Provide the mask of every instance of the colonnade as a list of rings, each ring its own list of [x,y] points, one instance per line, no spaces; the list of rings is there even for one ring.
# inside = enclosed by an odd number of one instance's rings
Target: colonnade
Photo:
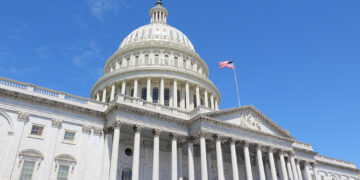
[[[176,79],[154,78],[149,77],[147,78],[137,78],[120,81],[122,82],[113,83],[110,88],[105,87],[101,90],[97,92],[96,96],[94,97],[97,101],[108,102],[112,101],[118,92],[125,95],[131,96],[135,98],[141,98],[147,101],[161,104],[166,106],[179,108],[189,110],[196,108],[196,106],[201,105],[215,110],[219,110],[219,105],[217,96],[212,93],[205,88],[200,86],[197,84],[193,84],[187,81],[181,81]]]
[[[285,151],[246,141],[223,137],[214,133],[213,138],[215,142],[217,169],[218,180],[225,180],[223,161],[223,155],[222,148],[224,148],[223,141],[227,140],[230,149],[232,169],[232,180],[239,180],[238,161],[237,157],[238,157],[236,146],[240,144],[243,151],[243,159],[245,166],[246,180],[253,180],[252,163],[253,163],[251,154],[255,154],[258,176],[258,180],[319,180],[316,174],[316,166],[310,162],[306,162],[303,160],[295,159],[293,151]],[[194,143],[197,138],[199,140],[200,148],[200,158],[201,180],[205,180],[212,179],[211,174],[208,170],[209,152],[207,152],[206,138],[209,137],[209,133],[200,132],[197,137],[192,136],[188,137],[180,137],[178,134],[170,133],[169,136],[171,140],[171,180],[175,180],[182,179],[182,148],[178,146],[178,140],[186,138],[188,157],[188,180],[195,180]],[[134,126],[134,137],[132,175],[132,180],[139,180],[141,127]],[[114,123],[114,133],[112,151],[110,173],[110,180],[116,180],[116,175],[118,163],[118,153],[121,125],[118,123]],[[159,180],[159,165],[160,141],[159,136],[162,131],[154,129],[153,132],[153,155],[152,180]],[[254,148],[255,147],[255,153],[250,153]],[[304,164],[302,169],[300,163]],[[312,165],[312,171],[311,173],[310,165]]]

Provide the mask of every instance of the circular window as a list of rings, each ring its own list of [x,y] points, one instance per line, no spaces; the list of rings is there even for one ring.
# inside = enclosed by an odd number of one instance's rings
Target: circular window
[[[133,152],[131,148],[126,148],[125,150],[125,154],[128,156],[132,156]]]

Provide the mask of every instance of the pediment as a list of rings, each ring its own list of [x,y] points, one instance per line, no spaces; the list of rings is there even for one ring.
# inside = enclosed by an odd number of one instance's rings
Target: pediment
[[[215,112],[207,113],[204,115],[214,119],[225,122],[234,124],[235,125],[241,126],[241,127],[266,133],[274,135],[288,138],[292,139],[296,139],[290,135],[289,131],[286,130],[282,128],[273,121],[266,116],[253,106],[249,105],[251,106],[244,106],[236,108],[220,110]]]

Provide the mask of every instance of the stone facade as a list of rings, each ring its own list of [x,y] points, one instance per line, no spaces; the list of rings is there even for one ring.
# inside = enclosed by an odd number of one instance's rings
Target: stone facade
[[[133,32],[124,40],[117,51],[107,62],[104,69],[105,75],[94,86],[89,99],[0,77],[0,179],[9,180],[25,179],[36,180],[68,179],[85,180],[99,179],[108,180],[151,180],[217,179],[278,180],[359,180],[359,169],[352,163],[323,156],[314,151],[311,145],[298,141],[289,133],[252,106],[244,106],[237,108],[219,110],[220,95],[216,87],[208,78],[209,72],[206,64],[195,51],[194,47],[183,33],[166,24],[168,12],[162,5],[160,0],[150,12],[151,24],[144,26]]]

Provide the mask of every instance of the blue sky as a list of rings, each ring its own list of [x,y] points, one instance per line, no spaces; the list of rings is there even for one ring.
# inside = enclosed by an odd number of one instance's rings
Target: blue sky
[[[208,64],[210,71],[210,78],[218,87],[222,95],[221,109],[237,106],[233,76],[230,70],[219,70],[217,62],[226,59],[230,59],[236,62],[241,100],[243,105],[252,104],[282,127],[289,130],[298,140],[312,144],[314,149],[321,154],[353,162],[360,167],[360,120],[359,116],[360,108],[360,20],[360,0],[303,0],[299,1],[285,0],[255,0],[251,1],[237,0],[221,1],[217,0],[199,1],[190,0],[174,1],[165,0],[164,5],[169,11],[168,23],[185,33],[190,39],[201,56]],[[102,74],[102,68],[106,61],[119,46],[123,38],[133,30],[149,22],[148,12],[156,0],[103,0],[25,1],[13,0],[1,2],[0,11],[0,76],[31,83],[81,96],[88,97],[92,86]]]

